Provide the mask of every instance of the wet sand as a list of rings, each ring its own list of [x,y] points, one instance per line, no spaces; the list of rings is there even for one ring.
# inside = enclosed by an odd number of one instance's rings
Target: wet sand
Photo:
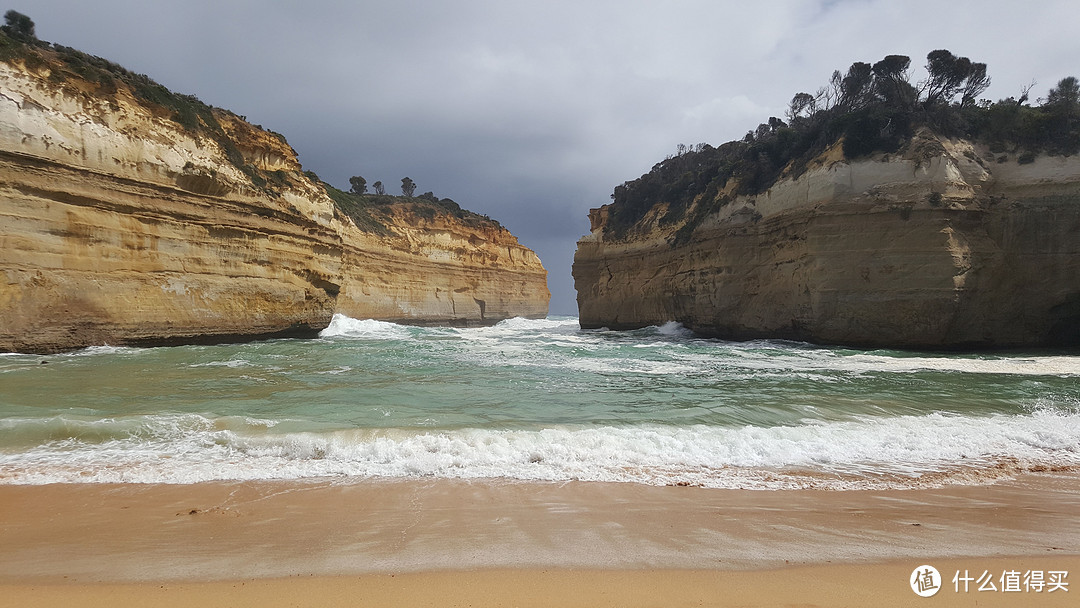
[[[591,483],[566,484],[433,480],[341,482],[255,482],[184,485],[90,485],[0,486],[0,606],[96,605],[188,606],[387,605],[429,606],[924,605],[1074,605],[1080,589],[1051,593],[953,592],[951,578],[956,569],[1001,574],[1008,570],[1069,571],[1080,581],[1080,477],[1065,473],[1027,476],[991,485],[893,491],[752,491]],[[907,585],[912,569],[928,562],[943,572],[946,588],[930,601],[916,596]]]

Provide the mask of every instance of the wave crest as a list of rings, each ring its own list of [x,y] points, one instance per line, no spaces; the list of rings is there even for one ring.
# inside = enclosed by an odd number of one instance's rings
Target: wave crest
[[[238,417],[214,418],[196,415],[151,416],[91,421],[54,420],[34,432],[20,431],[36,445],[16,454],[0,449],[0,483],[112,482],[189,483],[216,480],[290,479],[331,476],[370,477],[502,478],[539,481],[596,481],[759,489],[794,488],[859,489],[919,487],[975,482],[1028,471],[1080,468],[1080,414],[1038,410],[1029,415],[993,416],[975,419],[937,414],[772,427],[661,426],[552,428],[507,430],[469,428],[456,430],[380,429],[298,430],[295,424]]]
[[[326,328],[319,332],[319,337],[325,338],[342,337],[375,340],[397,340],[408,339],[410,336],[408,328],[394,323],[369,319],[355,319],[339,313],[334,313],[330,323]]]

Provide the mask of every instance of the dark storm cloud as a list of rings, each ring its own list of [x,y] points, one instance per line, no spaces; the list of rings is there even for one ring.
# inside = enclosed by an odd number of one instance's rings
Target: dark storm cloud
[[[986,96],[996,99],[1014,94],[1034,79],[1039,96],[1065,75],[1080,75],[1072,2],[963,2],[870,0],[729,2],[703,1],[516,2],[512,1],[259,2],[234,0],[157,2],[35,0],[11,7],[33,17],[40,37],[103,56],[286,135],[307,168],[341,187],[356,173],[398,192],[402,176],[416,180],[419,192],[432,191],[501,221],[541,256],[549,270],[553,313],[576,312],[569,270],[576,239],[588,230],[587,209],[606,203],[613,187],[646,171],[681,143],[723,143],[782,113],[793,93],[823,86],[833,70],[896,53],[910,55],[918,67],[928,51],[943,47],[987,64],[994,84]]]

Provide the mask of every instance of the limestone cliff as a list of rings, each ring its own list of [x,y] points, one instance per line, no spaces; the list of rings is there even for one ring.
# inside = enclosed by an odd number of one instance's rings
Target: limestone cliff
[[[0,350],[47,351],[97,344],[140,344],[230,340],[262,336],[311,334],[326,325],[334,313],[413,323],[481,324],[514,316],[543,317],[547,312],[546,273],[536,255],[495,222],[466,222],[447,214],[417,214],[410,204],[389,205],[373,213],[384,230],[364,231],[336,208],[322,185],[304,177],[294,151],[281,138],[230,113],[197,104],[178,103],[175,110],[146,98],[169,93],[162,88],[139,90],[144,80],[87,76],[86,58],[66,63],[46,45],[25,58],[0,60]]]
[[[448,214],[419,214],[408,203],[373,209],[373,216],[394,231],[390,235],[379,237],[361,231],[351,224],[343,227],[342,289],[337,298],[336,311],[355,318],[372,318],[410,324],[441,325],[467,325],[490,324],[512,317],[542,318],[547,316],[550,295],[546,283],[546,273],[535,253],[523,246],[505,229],[491,222],[464,222]]]
[[[722,207],[697,216],[697,223],[679,233],[693,213],[691,208],[680,223],[663,222],[664,205],[657,205],[627,233],[618,236],[606,229],[611,206],[591,210],[592,231],[578,242],[574,271],[582,327],[633,328],[675,320],[702,334],[734,339],[782,338],[851,345],[920,348],[1012,347],[1080,344],[1080,158],[1042,155],[1024,164],[961,140],[942,138],[924,129],[899,152],[846,161],[837,146],[818,157],[800,176],[783,176],[764,193],[731,197]]]

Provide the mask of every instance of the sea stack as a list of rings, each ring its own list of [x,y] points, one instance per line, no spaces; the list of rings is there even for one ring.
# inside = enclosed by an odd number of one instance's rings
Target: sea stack
[[[464,325],[491,324],[512,316],[546,317],[549,297],[545,270],[536,255],[496,222],[460,209],[454,202],[386,197],[380,204],[355,203],[348,210],[331,198],[331,188],[300,167],[296,154],[282,136],[189,96],[177,95],[150,80],[97,57],[34,40],[18,40],[0,32],[0,350],[46,352],[100,344],[153,344],[235,340],[272,336],[312,335],[327,325],[334,313],[406,323]]]

